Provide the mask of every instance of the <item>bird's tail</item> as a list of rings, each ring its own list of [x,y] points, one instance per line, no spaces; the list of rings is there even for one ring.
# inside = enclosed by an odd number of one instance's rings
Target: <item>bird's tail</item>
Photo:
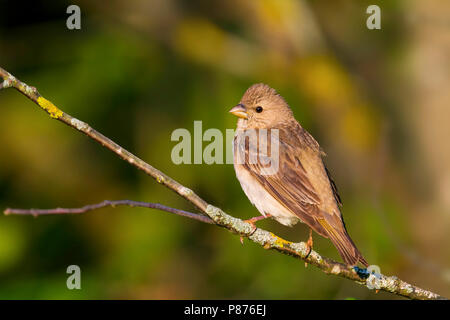
[[[351,266],[355,266],[359,262],[366,267],[369,265],[356,246],[348,234],[345,228],[345,224],[342,229],[338,230],[330,226],[330,225],[327,221],[323,219],[319,219],[318,221],[323,228],[325,229],[328,236],[338,251],[344,261]]]

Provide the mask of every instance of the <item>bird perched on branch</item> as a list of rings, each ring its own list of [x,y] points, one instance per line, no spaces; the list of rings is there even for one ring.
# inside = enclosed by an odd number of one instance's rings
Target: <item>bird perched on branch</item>
[[[312,238],[312,230],[331,240],[346,263],[353,266],[359,263],[367,267],[368,263],[357,248],[347,232],[340,209],[341,201],[334,183],[322,159],[324,154],[316,140],[296,121],[290,108],[284,99],[272,88],[264,84],[255,84],[246,91],[239,104],[229,111],[238,117],[236,134],[234,140],[234,166],[237,177],[246,195],[262,216],[246,220],[254,225],[256,221],[269,217],[273,218],[283,225],[292,226],[300,221],[310,226],[310,234],[307,244],[311,252],[313,243]]]

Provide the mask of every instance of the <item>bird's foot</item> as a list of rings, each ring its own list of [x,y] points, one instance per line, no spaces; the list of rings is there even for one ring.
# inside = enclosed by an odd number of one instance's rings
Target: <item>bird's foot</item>
[[[255,217],[245,220],[243,221],[252,225],[253,229],[247,236],[247,237],[253,235],[257,228],[255,224],[258,221],[271,217],[270,213],[265,216],[263,215]],[[240,241],[243,245],[244,238],[242,235],[240,238]]]
[[[306,255],[304,259],[307,259],[311,253],[313,248],[313,242],[312,233],[312,229],[310,229],[310,232],[309,237],[306,243],[308,249],[308,253]],[[307,264],[309,263],[305,262],[305,268],[309,265]]]

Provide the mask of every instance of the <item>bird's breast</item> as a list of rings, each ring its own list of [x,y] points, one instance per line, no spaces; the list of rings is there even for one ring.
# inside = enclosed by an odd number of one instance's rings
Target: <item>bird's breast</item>
[[[250,201],[258,210],[261,214],[265,216],[268,214],[272,215],[279,223],[288,226],[293,226],[300,220],[296,215],[292,213],[273,197],[251,174],[244,166],[235,162],[234,167],[238,179],[244,192]]]

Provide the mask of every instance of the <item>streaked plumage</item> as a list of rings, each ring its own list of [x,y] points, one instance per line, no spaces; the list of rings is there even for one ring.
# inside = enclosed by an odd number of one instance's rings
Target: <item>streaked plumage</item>
[[[289,107],[282,97],[273,89],[263,84],[257,84],[252,86],[246,91],[234,113],[239,116],[234,146],[235,168],[236,174],[247,197],[263,215],[269,214],[281,224],[291,226],[300,221],[305,223],[317,233],[331,240],[346,263],[352,265],[357,265],[358,261],[367,267],[368,264],[354,244],[347,232],[339,206],[341,202],[335,185],[322,160],[323,153],[315,139],[296,121]],[[240,135],[245,134],[246,130],[253,130],[257,131],[266,128],[271,135],[274,129],[278,129],[279,139],[279,162],[278,171],[272,174],[266,174],[265,167],[260,162],[250,161],[259,147],[255,148],[250,147],[248,143],[239,143]],[[237,159],[239,151],[246,155],[242,159]],[[256,107],[261,107],[262,111],[258,113]],[[267,142],[270,146],[270,137]]]

